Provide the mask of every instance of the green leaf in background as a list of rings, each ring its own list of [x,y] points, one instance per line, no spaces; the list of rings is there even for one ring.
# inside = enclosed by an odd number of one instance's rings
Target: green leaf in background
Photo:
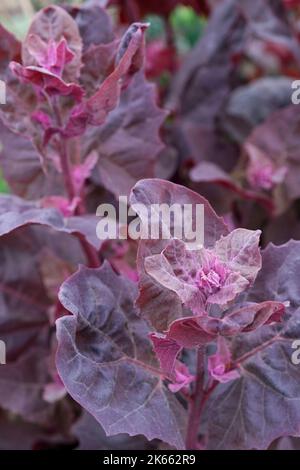
[[[9,193],[9,189],[7,184],[5,180],[3,178],[1,171],[0,172],[0,193]]]
[[[151,42],[151,41],[156,40],[162,38],[165,34],[165,27],[163,18],[158,15],[151,14],[146,16],[145,21],[150,23],[150,26],[147,31],[147,40]]]
[[[11,32],[20,40],[24,39],[25,36],[30,24],[32,18],[28,15],[16,14],[18,15],[10,16],[12,17],[4,16],[0,15],[0,22],[5,28]]]
[[[170,17],[170,21],[176,37],[179,49],[184,52],[190,49],[195,45],[202,34],[206,21],[204,17],[200,17],[191,7],[182,6],[178,6],[172,13]]]

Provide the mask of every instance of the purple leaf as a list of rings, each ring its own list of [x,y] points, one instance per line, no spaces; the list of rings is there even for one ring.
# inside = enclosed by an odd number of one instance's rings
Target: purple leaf
[[[297,112],[297,106],[292,105],[274,113],[262,124],[254,130],[245,143],[244,147],[249,159],[249,163],[247,169],[247,175],[249,180],[252,185],[259,185],[268,189],[276,189],[278,186],[283,188],[278,202],[277,200],[278,209],[282,212],[285,207],[293,200],[298,198],[300,194],[298,181],[299,165],[299,157],[297,149],[299,142],[298,130],[299,122],[299,116]]]
[[[297,274],[300,268],[300,254],[299,241],[290,240],[289,242],[281,246],[276,246],[270,243],[263,253],[263,261],[262,268],[250,293],[249,300],[254,301],[262,301],[268,297],[280,302],[290,302],[290,306],[289,310],[293,311],[298,308],[300,297],[300,287],[297,278]]]
[[[94,45],[107,44],[111,42],[114,38],[112,21],[110,16],[100,5],[98,1],[90,0],[79,7],[75,6],[66,6],[67,10],[76,21],[83,43],[83,51],[85,52],[90,47]]]
[[[73,52],[69,49],[65,38],[64,37],[57,43],[52,39],[47,43],[43,42],[38,35],[30,34],[27,39],[27,45],[28,51],[33,57],[36,61],[39,67],[43,68],[51,72],[56,75],[61,76],[66,64],[67,64],[73,60],[74,56]]]
[[[48,194],[59,194],[63,191],[61,178],[57,173],[54,168],[50,169],[46,177],[41,164],[41,157],[31,140],[17,133],[11,131],[0,122],[0,131],[2,147],[0,155],[0,161],[4,176],[14,193],[25,198],[32,199],[44,196]]]
[[[250,295],[251,299],[258,301],[271,296],[278,300],[291,302],[283,323],[262,327],[250,333],[238,335],[234,338],[231,348],[232,363],[239,366],[241,378],[223,386],[218,386],[207,406],[205,420],[209,415],[209,439],[208,448],[219,449],[266,449],[272,441],[281,436],[300,436],[299,425],[299,365],[294,364],[292,358],[294,350],[292,346],[294,340],[298,340],[300,336],[300,290],[294,274],[299,270],[300,256],[300,242],[292,241],[281,247],[269,246],[263,253],[263,266]]]
[[[147,327],[137,315],[133,305],[136,288],[133,283],[116,275],[106,263],[102,268],[93,270],[82,267],[79,271],[65,282],[60,291],[60,302],[73,314],[57,320],[58,349],[57,358],[57,367],[64,384],[71,395],[77,401],[99,421],[108,436],[120,433],[127,433],[131,435],[143,434],[150,440],[156,438],[160,439],[178,448],[183,448],[182,433],[184,429],[185,413],[178,401],[163,384],[161,375],[156,365],[147,335]]]
[[[239,143],[243,143],[246,138],[250,135],[251,131],[269,117],[274,111],[290,104],[291,96],[291,87],[292,79],[285,77],[264,77],[248,84],[237,88],[231,95],[226,107],[222,121],[222,125],[231,137]],[[260,105],[256,106],[259,101]]]
[[[97,220],[96,216],[83,216],[73,217],[69,219],[64,219],[60,213],[56,210],[51,208],[47,209],[40,208],[37,203],[27,202],[15,196],[3,196],[0,199],[0,236],[7,234],[23,226],[35,224],[47,226],[57,231],[72,234],[81,234],[99,250],[101,242],[96,236],[96,228]]]
[[[21,52],[21,43],[16,39],[12,33],[8,31],[0,24],[0,74],[3,79],[3,74],[7,74],[6,73],[9,62],[18,58]]]
[[[182,317],[182,307],[181,302],[176,294],[155,281],[152,277],[147,274],[144,264],[144,260],[149,256],[160,254],[168,244],[168,240],[141,240],[139,246],[138,258],[137,262],[140,278],[140,294],[138,300],[138,304],[144,317],[159,331],[163,331],[167,329],[171,321],[176,319]],[[176,203],[181,205],[186,204],[192,204],[195,210],[196,204],[204,205],[204,242],[206,247],[212,247],[222,234],[227,234],[228,230],[222,219],[217,216],[206,200],[194,192],[183,187],[169,182],[157,179],[142,180],[133,188],[131,196],[131,206],[142,203],[149,211],[152,204],[161,204],[165,203],[171,206]],[[142,217],[142,223],[148,225],[149,221],[144,214],[140,213],[140,217]],[[171,224],[170,230],[172,234],[173,228]]]
[[[241,378],[223,387],[217,387],[216,392],[211,401],[208,410],[210,418],[208,449],[266,449],[274,439],[286,435],[299,436],[299,365],[294,365],[291,360],[293,351],[292,342],[299,337],[299,309],[279,333],[271,330],[257,330],[249,336],[245,335],[235,340],[234,360],[239,364]],[[246,346],[251,357],[241,361],[241,342]]]
[[[229,174],[224,171],[217,165],[211,162],[204,161],[197,164],[190,172],[190,177],[193,182],[198,183],[214,183],[222,188],[225,188],[222,193],[226,203],[229,204],[229,208],[231,209],[232,199],[238,197],[244,200],[257,201],[271,213],[274,211],[274,204],[271,198],[266,195],[256,191],[248,189],[246,189]],[[274,176],[276,175],[275,179],[281,175],[282,171],[281,169],[278,173],[274,170]],[[232,195],[228,192],[232,192]],[[216,201],[216,203],[220,201]]]
[[[228,266],[228,268],[234,271],[238,271],[249,283],[253,283],[256,277],[258,272],[261,268],[261,258],[259,246],[259,242],[261,231],[259,230],[253,231],[240,228],[233,231],[228,235],[224,237],[222,235],[221,239],[216,242],[214,249],[216,256]]]
[[[156,447],[150,443],[142,436],[131,437],[126,434],[120,434],[115,436],[107,437],[103,429],[97,421],[88,413],[85,410],[82,415],[73,427],[73,434],[77,437],[79,444],[76,450],[145,450],[149,450]]]
[[[154,86],[146,81],[142,72],[135,74],[127,89],[122,92],[119,105],[109,114],[105,123],[99,128],[90,127],[87,131],[84,149],[88,152],[91,147],[95,149],[99,156],[98,162],[92,176],[95,182],[113,193],[117,198],[121,195],[129,195],[131,188],[142,178],[154,176],[155,165],[160,158],[159,153],[163,147],[159,132],[166,115],[165,111],[157,107],[155,100],[156,95]]]
[[[66,136],[71,137],[81,135],[85,130],[88,125],[98,126],[104,123],[108,115],[118,104],[122,87],[122,83],[127,85],[130,77],[142,68],[142,61],[144,46],[144,33],[148,26],[147,24],[139,23],[134,23],[125,34],[117,54],[117,58],[115,70],[110,74],[100,86],[96,93],[73,110],[67,123],[64,132]]]

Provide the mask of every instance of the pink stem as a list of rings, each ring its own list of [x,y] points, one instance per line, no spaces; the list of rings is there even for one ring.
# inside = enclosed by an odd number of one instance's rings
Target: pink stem
[[[193,450],[197,448],[198,432],[201,414],[202,407],[201,405],[203,397],[203,391],[204,369],[204,348],[200,347],[197,354],[197,363],[196,380],[194,392],[191,401],[189,405],[189,414],[187,431],[186,442],[186,450]]]
[[[75,190],[71,172],[71,167],[69,158],[67,148],[66,142],[62,140],[61,142],[60,149],[60,159],[61,167],[64,178],[65,185],[66,189],[70,202],[73,200],[76,195],[76,191]]]
[[[200,347],[198,350],[197,364],[196,379],[195,389],[191,400],[189,406],[189,415],[187,428],[186,443],[186,450],[194,450],[198,449],[198,436],[199,428],[201,420],[201,416],[205,405],[208,399],[215,388],[219,382],[214,382],[208,390],[204,390],[204,347]]]
[[[101,264],[97,250],[88,242],[84,236],[77,235],[77,239],[78,238],[87,258],[89,267],[94,268],[98,268]]]
[[[68,150],[67,142],[62,138],[60,141],[60,150],[59,154],[61,167],[64,179],[65,186],[70,202],[73,200],[76,195],[76,192],[72,176],[72,172]],[[87,241],[85,237],[78,234],[77,236],[88,261],[88,265],[93,268],[99,267],[101,263],[96,249]],[[55,98],[52,101],[52,108],[58,125],[61,129],[63,125],[58,103]],[[85,214],[84,203],[79,205],[77,213],[81,214]]]

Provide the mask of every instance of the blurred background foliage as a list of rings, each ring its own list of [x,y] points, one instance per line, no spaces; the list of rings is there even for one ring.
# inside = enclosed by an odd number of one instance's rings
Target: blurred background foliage
[[[11,31],[21,40],[25,35],[32,18],[35,12],[44,7],[51,4],[57,4],[62,3],[57,0],[47,1],[49,0],[1,0],[0,5],[0,21],[5,27]],[[63,3],[68,3],[72,3],[72,0],[64,0]],[[82,3],[80,0],[75,3]]]
[[[172,13],[169,20],[169,25],[167,25],[164,19],[157,15],[149,15],[145,18],[140,19],[150,22],[150,26],[147,36],[147,41],[149,42],[165,38],[168,33],[167,28],[171,28],[171,33],[177,50],[179,55],[184,54],[192,48],[201,36],[205,23],[205,19],[196,14],[192,8],[184,6],[178,6]],[[18,39],[22,40],[25,36],[33,16],[38,11],[42,8],[51,4],[68,4],[77,5],[84,2],[80,0],[49,0],[0,0],[0,21],[3,26],[14,34]],[[8,192],[8,187],[0,174],[0,192]],[[161,76],[161,80],[168,80],[168,77]],[[112,18],[115,14],[112,10]]]
[[[72,4],[74,5],[84,3],[80,0],[51,0],[1,0],[0,5],[0,21],[5,27],[11,31],[21,40],[25,35],[34,13],[44,7],[51,4]],[[202,17],[198,16],[191,7],[179,6],[172,12],[170,19],[170,23],[175,34],[178,47],[184,51],[194,46],[202,32],[206,20]],[[163,19],[157,15],[149,15],[144,19],[151,23],[148,35],[149,40],[157,39],[161,37],[165,34],[165,25]]]

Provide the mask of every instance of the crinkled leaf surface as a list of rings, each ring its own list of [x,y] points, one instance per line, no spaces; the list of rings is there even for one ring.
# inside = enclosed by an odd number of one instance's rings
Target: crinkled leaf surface
[[[12,33],[8,31],[0,24],[0,71],[1,79],[6,74],[7,68],[10,61],[18,58],[20,54],[21,50],[21,44],[15,37]]]
[[[137,263],[140,279],[139,283],[140,293],[138,300],[138,305],[141,310],[143,316],[159,331],[166,330],[171,321],[182,316],[182,305],[177,295],[156,282],[149,276],[145,270],[144,262],[146,257],[160,253],[165,248],[169,241],[167,240],[140,240]],[[206,200],[199,195],[188,189],[170,182],[157,179],[151,179],[147,180],[143,180],[136,184],[131,193],[131,205],[142,204],[150,211],[151,204],[167,204],[170,206],[174,204],[191,204],[195,208],[196,204],[204,205],[204,242],[205,246],[210,247],[214,245],[215,241],[228,232],[226,225],[221,218],[217,216]],[[147,226],[149,222],[148,217],[146,221],[143,213],[137,214],[142,218],[141,222]],[[170,229],[172,235],[172,223]]]
[[[128,29],[121,40],[116,57],[114,70],[105,79],[93,95],[72,110],[64,130],[64,136],[71,137],[82,135],[85,131],[88,125],[99,126],[104,123],[109,113],[115,109],[119,102],[122,89],[127,86],[132,76],[142,68],[144,55],[144,35],[148,25],[143,23],[133,23]]]
[[[35,224],[48,226],[57,231],[63,232],[76,235],[77,234],[86,238],[96,249],[100,248],[101,242],[95,235],[97,219],[95,216],[83,216],[64,218],[56,209],[39,207],[38,203],[29,202],[15,196],[3,195],[0,199],[0,236],[7,234],[22,226]]]
[[[92,270],[83,267],[63,284],[59,297],[64,307],[73,315],[63,317],[57,321],[58,350],[56,363],[60,375],[69,393],[77,401],[99,421],[108,436],[124,432],[130,435],[144,434],[149,440],[157,438],[179,448],[183,448],[183,435],[185,424],[185,411],[174,396],[169,391],[164,384],[152,352],[151,344],[147,336],[148,331],[144,322],[138,317],[133,304],[136,291],[135,284],[115,274],[107,263],[101,268]]]
[[[267,448],[273,440],[281,436],[300,436],[300,405],[300,373],[299,366],[292,363],[292,342],[300,337],[300,292],[296,274],[299,270],[300,262],[300,242],[292,241],[281,247],[269,245],[263,254],[263,266],[250,295],[251,299],[273,298],[280,301],[290,301],[291,305],[287,312],[284,322],[275,326],[265,326],[251,333],[236,336],[231,347],[234,361],[239,367],[241,378],[224,386],[218,386],[206,409],[206,416],[209,420],[208,428],[209,436],[209,449],[238,449]]]
[[[152,447],[151,443],[142,436],[131,437],[126,434],[120,434],[115,436],[107,437],[102,427],[101,426],[92,415],[85,411],[84,411],[82,415],[74,425],[72,431],[79,441],[78,450],[144,450],[151,449]]]
[[[62,185],[57,178],[57,171],[54,176],[52,171],[46,180],[42,167],[39,154],[32,143],[29,139],[13,132],[7,129],[2,122],[0,125],[0,140],[2,146],[0,156],[0,163],[5,177],[13,191],[20,196],[30,198],[38,197],[47,194],[51,194],[52,191],[62,191],[61,187]]]
[[[0,406],[20,415],[30,421],[52,426],[56,419],[57,406],[44,400],[44,392],[46,385],[52,381],[49,360],[51,353],[53,333],[53,321],[59,306],[52,303],[53,287],[59,287],[64,269],[67,274],[74,271],[79,263],[85,261],[79,242],[63,228],[63,220],[56,211],[44,211],[13,196],[2,196],[0,212],[1,227],[0,242],[0,338],[5,341],[7,365],[0,368]],[[60,271],[56,273],[44,265],[46,257],[52,255],[52,261],[59,260]],[[69,420],[66,413],[65,418],[66,425]]]
[[[110,113],[104,125],[99,128],[92,128],[88,129],[84,145],[84,152],[89,153],[91,149],[95,149],[99,157],[97,166],[93,174],[94,181],[102,185],[116,196],[123,195],[129,195],[131,189],[139,179],[154,176],[154,166],[163,147],[159,134],[160,128],[167,114],[155,104],[155,87],[148,83],[141,72],[134,77],[126,90],[122,93],[119,105],[115,110]]]
[[[254,129],[245,143],[246,154],[248,145],[253,146],[263,153],[272,163],[276,167],[280,167],[285,166],[287,171],[281,184],[283,188],[283,194],[280,198],[284,198],[282,204],[286,198],[289,202],[300,197],[299,182],[300,160],[298,149],[299,141],[299,133],[300,123],[298,109],[296,105],[291,105],[273,113],[264,123]]]
[[[211,303],[225,305],[232,300],[252,283],[261,267],[261,259],[258,244],[261,231],[251,231],[244,229],[237,229],[226,236],[222,236],[216,243],[213,249],[209,251],[204,248],[192,250],[182,241],[173,239],[160,254],[147,257],[144,261],[146,272],[158,282],[178,295],[182,302],[196,314],[202,314],[206,309],[206,305]]]

